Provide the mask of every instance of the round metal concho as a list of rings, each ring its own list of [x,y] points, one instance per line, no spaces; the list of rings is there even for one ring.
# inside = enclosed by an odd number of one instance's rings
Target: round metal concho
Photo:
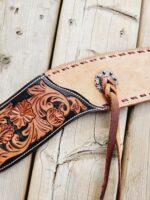
[[[115,76],[113,72],[109,71],[107,71],[103,70],[103,71],[97,74],[95,78],[95,83],[96,87],[100,90],[102,90],[102,81],[104,77],[111,77],[112,79],[116,84],[117,86],[118,82],[117,77]]]

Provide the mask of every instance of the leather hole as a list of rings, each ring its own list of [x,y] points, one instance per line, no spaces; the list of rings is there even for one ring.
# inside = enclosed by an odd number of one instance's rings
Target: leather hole
[[[60,69],[64,71],[70,68],[67,67],[65,68]]]
[[[121,54],[118,55],[120,56],[125,56],[126,54],[125,53],[121,53]]]
[[[79,66],[78,64],[74,64],[74,65],[69,66],[73,68]]]
[[[112,58],[116,57],[116,55],[111,55],[108,57]]]
[[[98,61],[97,60],[97,59],[91,59],[90,62]]]
[[[124,99],[120,101],[125,102],[130,101],[127,99]]]
[[[71,65],[72,68],[76,67],[76,65]]]
[[[102,60],[107,58],[106,57],[101,57],[98,59]]]
[[[89,63],[87,61],[84,61],[80,62],[80,64],[84,64]]]
[[[144,97],[148,95],[145,94],[141,94],[140,97]]]
[[[52,74],[60,73],[61,72],[57,70],[57,71],[52,72]]]
[[[140,50],[136,52],[140,53],[144,53],[146,51],[142,50]]]
[[[130,98],[133,99],[131,100],[137,99],[139,98],[135,96]]]
[[[130,52],[128,52],[129,55],[134,54],[136,53],[133,51]]]

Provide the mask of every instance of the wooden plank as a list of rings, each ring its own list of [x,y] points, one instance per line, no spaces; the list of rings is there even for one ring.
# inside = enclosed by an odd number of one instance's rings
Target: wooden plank
[[[130,199],[143,200],[149,200],[150,198],[149,186],[150,180],[150,162],[149,164],[150,158],[149,148],[150,138],[150,111],[149,113],[150,107],[150,103],[146,103],[141,105],[135,106],[131,111],[129,122],[126,139],[124,156],[123,161],[124,170],[123,171],[123,179],[122,186],[123,190],[122,197],[123,200]],[[142,6],[141,19],[139,35],[138,44],[139,47],[150,46],[150,29],[149,22],[150,14],[149,9],[150,11],[150,1],[144,0]]]
[[[150,149],[149,145],[150,141],[150,111],[149,113],[150,107],[150,103],[146,103],[137,106],[132,109],[131,115],[130,117],[128,130],[126,134],[125,153],[124,151],[123,167],[122,196],[122,200],[130,199],[132,195],[132,199],[141,200],[149,200],[150,198],[149,186],[150,180],[150,163],[149,165],[150,158],[149,153]]]
[[[109,120],[108,113],[104,114],[89,114],[73,122],[65,128],[63,132],[58,133],[53,139],[49,140],[47,144],[40,149],[36,155],[31,182],[28,199],[32,200],[37,199],[99,199],[104,168],[106,146],[108,135],[108,122]],[[141,1],[134,0],[130,1],[124,0],[118,0],[117,2],[105,0],[101,1],[80,0],[76,1],[64,0],[61,12],[53,60],[53,66],[72,60],[102,52],[121,49],[132,48],[136,46],[139,22]],[[114,154],[106,198],[107,199],[115,199],[117,183],[117,160]],[[123,109],[121,113],[120,127],[121,137],[123,142],[126,119],[127,109]]]
[[[36,76],[40,74],[47,69],[49,65],[49,61],[52,49],[54,36],[57,22],[57,18],[59,10],[60,1],[46,0],[45,1],[39,0],[28,0],[24,1],[18,0],[2,0],[0,3],[0,100],[1,102],[6,99],[15,92],[22,86]],[[6,200],[13,199],[17,200],[24,199],[28,178],[31,159],[31,155],[25,159],[14,166],[8,170],[5,171],[0,174],[0,196]]]
[[[60,21],[59,30],[57,33],[57,38],[55,47],[55,51],[53,61],[53,66],[62,63],[80,58],[98,53],[108,52],[108,51],[131,48],[136,46],[138,30],[138,26],[140,7],[140,0],[136,1],[135,0],[129,1],[124,0],[122,1],[118,0],[115,4],[112,0],[110,1],[106,0],[100,1],[87,1],[89,0],[83,1],[79,0],[72,3],[68,1],[64,1],[63,5],[64,9],[62,9]],[[65,9],[65,7],[69,6],[69,9]]]
[[[150,11],[149,13],[150,6],[150,2],[147,0],[143,0],[142,5],[141,16],[139,32],[138,41],[138,45],[139,47],[143,47],[150,46],[150,30],[149,23]]]

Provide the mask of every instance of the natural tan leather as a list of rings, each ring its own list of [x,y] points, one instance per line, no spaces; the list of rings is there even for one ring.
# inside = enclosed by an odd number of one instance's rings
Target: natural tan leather
[[[150,100],[150,78],[149,80],[150,74],[150,48],[145,48],[141,49],[134,49],[125,51],[117,52],[113,52],[108,54],[93,56],[95,57],[90,57],[80,60],[61,65],[53,69],[48,71],[45,73],[52,81],[61,86],[74,90],[82,95],[95,105],[100,106],[108,103],[101,92],[101,95],[95,86],[94,81],[95,75],[102,70],[111,70],[118,77],[119,81],[118,89],[119,101],[119,106],[122,107],[133,105],[142,102]]]

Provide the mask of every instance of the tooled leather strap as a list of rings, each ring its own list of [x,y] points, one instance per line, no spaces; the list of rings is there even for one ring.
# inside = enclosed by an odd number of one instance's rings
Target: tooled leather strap
[[[118,125],[119,117],[119,104],[117,96],[116,84],[115,83],[112,79],[112,78],[107,76],[102,79],[102,84],[101,82],[102,88],[102,89],[109,104],[110,104],[111,114],[110,126],[108,143],[106,157],[105,170],[104,174],[104,178],[102,186],[102,192],[101,190],[100,200],[103,200],[106,191],[109,175],[111,162],[113,153],[115,146],[115,144],[117,144],[118,162],[119,169],[118,180],[119,178],[118,182],[117,199],[119,200],[120,198],[120,194],[121,186],[120,181],[121,183],[121,166],[120,153],[119,142],[117,138]]]
[[[100,112],[108,110],[109,108],[102,92],[97,91],[93,82],[93,78],[98,75],[96,74],[104,69],[112,70],[119,78],[119,85],[117,89],[119,93],[119,104],[120,108],[138,104],[143,102],[150,101],[150,72],[149,68],[150,58],[150,48],[135,49],[110,53],[102,55],[98,55],[82,59],[82,60],[66,63],[48,71],[34,79],[27,84],[15,94],[0,105],[0,172],[11,166],[32,152],[41,145],[45,143],[48,139],[52,137],[69,123],[85,114],[92,112]],[[108,87],[103,87],[107,98],[112,108],[112,121],[116,118],[113,113],[116,111],[115,104],[110,101],[117,101],[117,96],[114,83],[108,82],[107,81],[102,85]],[[118,154],[119,154],[119,143],[118,140],[116,141]],[[109,76],[115,81],[113,74],[109,72]],[[119,167],[119,177],[121,173],[121,169]],[[140,77],[140,82],[138,82],[137,77]],[[97,82],[99,86],[99,79],[96,79]],[[118,163],[120,167],[120,159]]]
[[[24,87],[9,99],[0,105],[0,172],[11,166],[26,156],[40,146],[45,143],[48,139],[52,137],[57,133],[69,123],[74,120],[82,116],[87,113],[108,110],[108,106],[99,107],[95,106],[82,96],[78,93],[72,90],[67,89],[57,85],[44,75],[41,75],[33,80]]]

